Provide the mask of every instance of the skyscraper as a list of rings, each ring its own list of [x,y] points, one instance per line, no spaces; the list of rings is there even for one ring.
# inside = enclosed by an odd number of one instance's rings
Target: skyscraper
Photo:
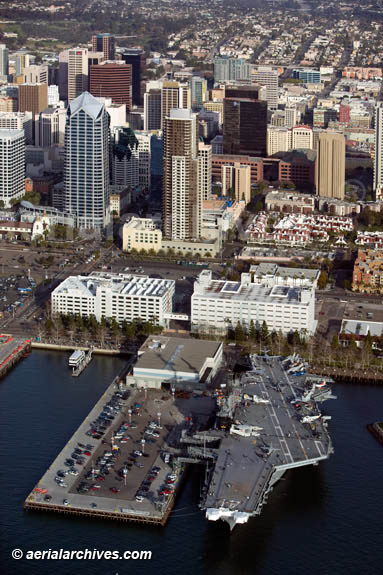
[[[4,80],[6,81],[9,74],[9,54],[8,49],[5,44],[0,44],[0,80]]]
[[[110,216],[109,209],[109,118],[104,106],[88,92],[84,92],[70,103],[67,112],[65,135],[64,198],[65,210],[77,215],[77,227],[100,230],[108,224]]]
[[[161,89],[149,89],[144,95],[144,130],[157,130],[161,129]]]
[[[118,104],[125,104],[129,112],[132,106],[132,66],[121,61],[115,62],[109,62],[105,61],[95,66],[90,66],[90,93],[97,97],[101,97],[111,98],[113,103]]]
[[[11,201],[21,198],[24,194],[25,162],[25,147],[24,130],[0,130],[0,200],[4,202],[4,206],[7,208],[11,207]]]
[[[224,154],[244,154],[252,156],[266,156],[267,140],[267,102],[256,99],[258,92],[250,87],[245,87],[237,89],[231,88],[226,90],[224,102],[224,126],[223,130],[224,142]]]
[[[316,180],[316,194],[323,197],[335,198],[340,199],[344,199],[345,174],[345,138],[343,134],[335,133],[328,133],[324,132],[319,135],[317,146],[317,153],[315,170]]]
[[[165,118],[170,115],[170,110],[179,108],[182,109],[191,109],[191,94],[190,87],[186,84],[181,84],[175,81],[166,81],[162,83],[161,94],[161,126],[163,129]]]
[[[48,107],[48,85],[39,83],[24,83],[19,86],[19,98],[18,102],[19,112],[24,112],[28,111],[33,113],[35,115],[40,113]]]
[[[199,109],[203,107],[203,103],[207,101],[207,79],[197,76],[193,76],[191,80],[191,93],[192,107]]]
[[[234,163],[234,185],[235,197],[236,201],[245,201],[246,206],[251,200],[251,169],[249,165],[242,165],[238,163]]]
[[[373,186],[377,199],[381,198],[383,190],[383,102],[378,102],[375,109],[375,148],[374,171],[374,175]]]
[[[172,109],[165,119],[164,126],[163,190],[163,231],[166,237],[175,240],[199,239],[201,233],[202,219],[202,199],[198,184],[197,140],[196,135],[196,115],[192,113],[190,109]]]
[[[23,50],[16,52],[15,56],[16,58],[16,76],[20,76],[24,74],[24,69],[29,66],[30,62],[30,58],[28,53],[24,50]]]
[[[132,67],[132,98],[133,104],[137,105],[141,105],[141,82],[142,76],[145,70],[146,62],[145,52],[140,49],[127,49],[121,56],[122,60],[127,64],[130,64]]]
[[[212,184],[212,146],[199,141],[198,146],[198,184],[202,200],[209,200],[211,196]]]
[[[65,115],[66,113],[64,108],[48,107],[47,109],[40,113],[36,127],[35,134],[35,145],[38,146],[48,148],[57,145],[64,146],[65,120]]]
[[[59,95],[61,100],[66,101],[68,100],[68,72],[69,54],[69,50],[65,50],[59,53],[59,64],[58,77]]]
[[[278,72],[270,67],[264,66],[259,66],[256,75],[256,82],[266,87],[266,98],[269,109],[274,110],[278,109]]]
[[[25,67],[23,72],[24,76],[24,83],[43,83],[48,84],[49,69],[47,65],[41,64],[43,65],[32,65]]]
[[[115,37],[108,33],[101,33],[92,36],[92,52],[103,52],[104,58],[106,60],[115,60]]]
[[[68,51],[68,101],[70,102],[84,92],[88,90],[88,50],[85,48],[73,48]]]

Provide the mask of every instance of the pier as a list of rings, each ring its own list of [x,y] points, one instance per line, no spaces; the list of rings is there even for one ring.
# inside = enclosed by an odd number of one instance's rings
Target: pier
[[[31,348],[31,341],[28,339],[14,338],[8,334],[0,334],[0,378],[5,376],[14,366],[30,352]]]
[[[184,467],[172,456],[164,457],[172,451],[166,439],[184,425],[184,417],[175,406],[171,394],[161,390],[146,390],[128,389],[119,375],[110,385],[26,499],[24,505],[25,510],[46,511],[90,517],[163,526],[167,521],[175,502],[177,491],[181,483]],[[121,409],[103,433],[93,434],[94,423],[113,401]],[[64,487],[57,483],[57,471],[68,472],[67,460],[72,458],[81,445],[90,449],[83,449],[84,465],[79,465],[76,458],[73,465],[76,475],[68,473],[64,476]],[[153,472],[153,467],[157,470],[142,498],[136,496]],[[100,472],[100,460],[105,456],[112,465],[108,472]],[[145,435],[150,425],[156,423],[156,435]],[[173,476],[171,488],[166,487],[169,474]],[[141,456],[133,456],[133,451],[141,451]],[[122,438],[120,429],[125,429]]]

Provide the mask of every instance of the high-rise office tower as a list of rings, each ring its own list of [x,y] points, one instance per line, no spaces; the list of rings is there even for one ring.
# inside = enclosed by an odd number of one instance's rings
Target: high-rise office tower
[[[259,66],[255,76],[257,83],[266,87],[266,99],[269,109],[274,110],[278,109],[278,72],[270,67],[264,66]]]
[[[5,44],[0,44],[0,80],[5,81],[3,80],[7,81],[9,73],[9,54],[8,49]]]
[[[137,132],[133,133],[132,129],[127,127],[117,127],[113,130],[112,163],[112,168],[111,172],[113,184],[130,188],[135,191],[138,187],[142,190],[150,188],[151,174],[151,134],[144,132]]]
[[[67,112],[65,132],[64,199],[66,211],[76,214],[78,227],[100,230],[108,224],[110,219],[109,204],[109,118],[104,106],[88,92],[84,92],[70,103]]]
[[[132,66],[121,61],[115,62],[109,62],[105,61],[95,66],[90,66],[90,93],[97,97],[111,98],[113,103],[118,104],[125,104],[129,112],[132,105]]]
[[[88,50],[85,48],[73,48],[68,51],[68,101],[70,102],[84,92],[88,90]]]
[[[278,152],[285,151],[285,152],[291,149],[291,130],[284,127],[268,126],[267,131],[267,155],[271,156]]]
[[[115,60],[115,37],[108,33],[101,33],[92,36],[92,52],[102,52],[105,60]]]
[[[28,111],[33,113],[34,115],[38,114],[48,107],[48,85],[39,83],[26,83],[19,86],[18,111],[20,112],[24,112]]]
[[[222,194],[222,195],[227,196],[233,189],[233,177],[234,167],[231,165],[227,164],[223,164],[221,167]]]
[[[25,145],[24,130],[0,130],[0,198],[4,203],[5,208],[11,207],[11,201],[23,197],[24,193],[25,163]]]
[[[47,65],[31,65],[24,68],[23,74],[24,76],[24,83],[43,83],[48,84],[49,69]]]
[[[202,142],[198,142],[198,184],[202,200],[209,200],[211,196],[212,184],[212,146],[206,144]]]
[[[319,136],[317,146],[317,153],[315,170],[316,182],[316,194],[323,197],[344,199],[345,173],[345,138],[343,134],[322,132]]]
[[[163,189],[163,231],[166,237],[176,240],[198,239],[201,233],[202,219],[202,199],[198,183],[197,139],[196,134],[196,115],[192,113],[190,109],[172,109],[165,119],[164,126]]]
[[[190,88],[187,84],[183,84],[173,81],[166,81],[162,83],[161,94],[161,127],[164,128],[164,121],[172,109],[191,109],[191,92]]]
[[[195,108],[200,109],[207,100],[208,91],[207,88],[207,79],[197,76],[193,76],[191,80],[191,93],[192,107]]]
[[[383,187],[383,102],[378,102],[375,109],[375,152],[374,165],[373,186],[377,199],[380,199],[382,197]]]
[[[161,129],[161,89],[149,89],[144,95],[144,130],[157,130]]]
[[[122,60],[127,64],[130,64],[132,67],[132,101],[134,105],[140,105],[142,100],[141,97],[141,82],[142,76],[145,70],[146,63],[146,59],[145,52],[140,49],[127,49],[121,56]]]
[[[65,50],[59,53],[59,62],[58,77],[59,95],[61,100],[66,101],[68,100],[68,70],[69,54],[69,50]]]
[[[216,83],[221,83],[237,81],[250,81],[250,63],[246,60],[242,58],[231,58],[227,56],[219,56],[214,59],[214,79]]]
[[[234,187],[235,197],[236,201],[245,201],[246,206],[251,200],[251,167],[248,165],[242,165],[239,163],[234,163]]]
[[[16,71],[16,76],[20,76],[24,74],[24,69],[28,67],[29,67],[30,61],[30,57],[29,55],[26,51],[22,50],[17,52],[16,52],[15,56],[16,60],[16,67],[15,65]],[[28,80],[23,80],[26,81],[30,81]]]
[[[30,112],[0,112],[0,130],[24,130],[25,140],[26,145],[33,144],[33,114]]]
[[[292,128],[296,126],[298,118],[298,115],[296,107],[291,106],[287,106],[284,111],[285,113],[285,126],[289,128]]]
[[[311,127],[302,125],[303,126],[299,126],[293,127],[291,131],[292,135],[291,148],[294,149],[314,149],[313,138],[313,131]]]
[[[63,108],[58,108],[48,107],[47,109],[40,113],[35,132],[35,144],[36,146],[48,148],[57,145],[63,146],[64,144],[65,125],[66,117],[66,110]]]
[[[224,143],[224,154],[244,154],[252,156],[266,156],[267,148],[267,102],[256,99],[257,94],[257,90],[251,90],[249,86],[237,89],[231,88],[226,90],[224,102],[224,125],[223,129]]]

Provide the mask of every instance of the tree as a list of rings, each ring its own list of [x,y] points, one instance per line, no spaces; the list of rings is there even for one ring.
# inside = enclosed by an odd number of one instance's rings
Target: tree
[[[331,348],[335,351],[337,351],[339,348],[339,340],[337,334],[334,334],[331,341]]]
[[[264,320],[261,327],[260,332],[260,337],[262,342],[266,344],[268,343],[269,339],[269,332],[267,324],[265,320]]]
[[[5,204],[3,200],[0,200],[0,209],[3,209],[5,206]]]
[[[322,270],[319,277],[318,282],[318,288],[323,290],[327,286],[328,280],[328,273],[324,270]]]
[[[249,338],[252,342],[256,341],[257,337],[257,333],[254,322],[253,320],[250,321],[249,332]]]
[[[235,340],[237,343],[242,342],[243,342],[245,338],[245,334],[244,329],[241,323],[238,321],[236,326],[235,328],[234,337],[235,335]]]

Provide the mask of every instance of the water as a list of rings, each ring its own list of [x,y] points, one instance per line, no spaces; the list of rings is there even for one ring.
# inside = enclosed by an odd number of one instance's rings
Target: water
[[[339,385],[334,389],[339,398],[324,405],[326,412],[333,416],[330,426],[336,454],[320,466],[290,472],[275,488],[261,517],[250,521],[248,525],[236,528],[230,536],[227,524],[207,522],[198,508],[200,477],[196,471],[192,473],[181,493],[171,519],[165,529],[67,517],[45,513],[23,512],[23,501],[121,367],[122,359],[96,357],[80,378],[71,378],[67,368],[68,354],[35,351],[0,383],[0,450],[2,461],[0,476],[0,518],[1,532],[0,555],[2,570],[6,575],[67,575],[81,571],[82,575],[116,574],[181,575],[337,575],[380,575],[383,571],[383,546],[381,542],[381,522],[383,515],[383,499],[380,494],[383,477],[382,448],[365,428],[366,423],[383,418],[383,388]],[[49,549],[152,550],[152,561],[84,561],[12,560],[10,553],[15,547],[24,550]]]

